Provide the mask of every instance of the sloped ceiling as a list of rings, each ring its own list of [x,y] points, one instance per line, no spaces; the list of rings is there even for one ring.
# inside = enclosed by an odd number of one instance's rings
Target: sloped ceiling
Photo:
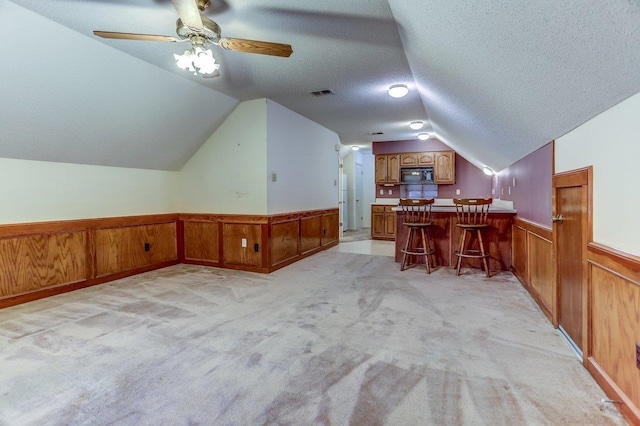
[[[479,167],[486,164],[498,171],[640,90],[640,2],[632,0],[506,2],[495,0],[469,2],[462,0],[423,1],[419,0],[215,0],[204,14],[221,25],[223,35],[292,44],[294,53],[289,59],[215,50],[222,77],[203,80],[177,68],[172,57],[186,48],[181,44],[97,39],[92,29],[174,35],[176,13],[170,0],[0,0],[0,23],[4,36],[0,49],[4,64],[0,69],[0,88],[6,101],[0,102],[0,156],[169,170],[178,170],[242,99],[270,98],[338,133],[344,144],[365,144],[373,141],[414,139],[418,133],[407,128],[410,121],[424,119],[439,138]],[[392,83],[406,83],[412,92],[399,101],[385,94]],[[315,98],[309,91],[330,88],[336,95]]]

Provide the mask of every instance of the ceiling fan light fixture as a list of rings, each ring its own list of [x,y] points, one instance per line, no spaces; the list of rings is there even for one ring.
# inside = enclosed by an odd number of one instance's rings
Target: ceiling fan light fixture
[[[428,133],[420,133],[417,135],[419,140],[426,140],[430,138],[430,134]]]
[[[196,75],[200,74],[205,75],[210,75],[215,73],[219,68],[221,64],[216,64],[212,51],[210,49],[206,49],[200,46],[199,46],[186,50],[183,55],[174,54],[177,66],[182,69],[192,72]]]
[[[412,121],[409,126],[411,129],[416,130],[421,129],[424,125],[425,124],[421,121]]]
[[[395,84],[391,86],[390,86],[388,90],[388,93],[391,97],[396,98],[401,98],[407,95],[409,90],[407,86],[403,84]]]

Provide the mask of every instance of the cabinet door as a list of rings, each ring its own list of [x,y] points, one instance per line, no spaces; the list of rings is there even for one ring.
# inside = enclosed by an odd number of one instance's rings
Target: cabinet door
[[[396,212],[390,211],[392,212],[385,212],[385,235],[386,237],[395,238],[396,232]]]
[[[404,153],[400,155],[400,167],[414,167],[418,165],[418,154],[416,153]]]
[[[375,155],[375,180],[376,184],[383,184],[387,182],[387,155]]]
[[[372,229],[371,227],[372,238],[381,237],[385,237],[385,214],[382,212],[372,212]]]
[[[423,166],[434,165],[434,153],[432,152],[425,152],[423,153],[418,153],[417,156],[417,163],[419,166]]]
[[[387,183],[395,183],[400,184],[400,154],[387,154]]]
[[[455,155],[454,151],[446,151],[442,152],[435,152],[435,176],[434,183],[439,184],[455,184]]]

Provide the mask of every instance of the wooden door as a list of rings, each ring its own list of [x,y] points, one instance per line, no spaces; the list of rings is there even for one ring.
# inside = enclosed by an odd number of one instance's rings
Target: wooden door
[[[384,206],[372,206],[372,216],[371,223],[372,229],[372,238],[380,237],[384,237],[385,233],[385,219]]]
[[[587,355],[586,351],[588,336],[587,301],[587,263],[586,259],[587,243],[591,240],[590,209],[590,169],[582,169],[578,171],[559,174],[553,176],[554,216],[554,253],[556,261],[557,299],[557,324],[583,355],[584,360]]]
[[[435,160],[434,159],[434,153],[432,152],[425,152],[421,153],[418,153],[418,164],[419,166],[428,165],[434,165]]]
[[[385,235],[386,237],[395,239],[396,233],[396,212],[392,211],[392,207],[386,207],[384,215],[385,229]]]

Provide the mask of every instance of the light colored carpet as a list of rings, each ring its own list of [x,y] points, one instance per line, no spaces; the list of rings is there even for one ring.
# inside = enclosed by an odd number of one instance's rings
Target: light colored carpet
[[[625,424],[615,409],[601,401],[603,393],[512,275],[504,272],[487,279],[478,271],[457,278],[451,269],[442,268],[427,276],[421,268],[401,272],[390,257],[344,253],[330,249],[268,275],[180,265],[0,311],[0,425],[243,425],[266,424],[320,425],[466,425],[589,425]]]

